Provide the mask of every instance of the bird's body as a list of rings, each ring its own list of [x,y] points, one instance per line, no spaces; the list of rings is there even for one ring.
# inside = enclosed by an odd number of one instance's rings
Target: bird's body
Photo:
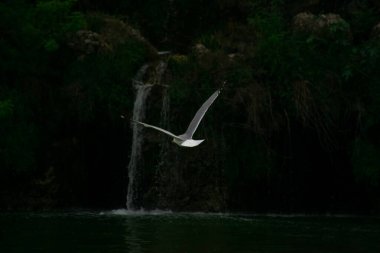
[[[193,147],[197,146],[205,140],[184,139],[177,138],[173,138],[173,143],[174,143],[180,146],[185,147]]]
[[[208,109],[218,96],[221,91],[221,89],[219,89],[213,93],[204,103],[197,112],[192,120],[189,125],[188,128],[184,134],[180,135],[176,135],[168,131],[158,127],[151,125],[138,121],[133,121],[135,122],[149,128],[152,128],[162,132],[172,137],[173,137],[173,143],[174,143],[182,147],[193,147],[197,146],[203,142],[205,140],[196,140],[192,139],[192,137],[196,130],[200,122],[207,111]]]

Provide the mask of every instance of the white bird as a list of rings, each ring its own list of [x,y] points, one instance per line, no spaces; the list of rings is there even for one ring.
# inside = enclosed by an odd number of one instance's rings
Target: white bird
[[[221,90],[222,89],[219,89],[213,93],[203,104],[198,110],[189,125],[185,133],[180,135],[176,135],[168,131],[158,127],[151,125],[138,121],[132,121],[144,126],[145,127],[152,128],[162,132],[172,137],[173,137],[173,142],[180,146],[185,147],[193,147],[197,146],[205,140],[196,140],[192,139],[192,137],[196,130],[200,122],[204,116],[208,109],[218,96],[220,94]]]

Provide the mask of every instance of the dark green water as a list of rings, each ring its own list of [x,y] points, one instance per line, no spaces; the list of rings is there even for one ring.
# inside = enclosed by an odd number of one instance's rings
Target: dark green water
[[[380,219],[376,218],[344,217],[304,217],[298,216],[292,217],[228,215],[206,214],[181,214],[156,212],[150,213],[130,213],[121,210],[110,212],[77,212],[55,213],[0,213],[0,253],[23,252],[78,252],[82,253],[111,252],[131,252],[135,253],[144,252],[170,253],[215,252],[275,252],[330,253],[341,252],[347,253],[380,252]]]

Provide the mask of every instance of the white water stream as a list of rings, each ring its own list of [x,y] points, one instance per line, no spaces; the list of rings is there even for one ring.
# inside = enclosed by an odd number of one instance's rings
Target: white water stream
[[[152,74],[148,81],[144,82],[144,78],[148,73],[150,65],[148,64],[142,66],[136,75],[133,81],[133,85],[136,90],[136,96],[133,109],[133,120],[138,121],[143,121],[145,117],[146,105],[146,101],[151,89],[155,85],[162,85],[161,83],[162,77],[165,72],[167,65],[165,61],[160,61],[152,71]],[[128,166],[128,178],[129,178],[127,194],[127,201],[126,205],[128,210],[134,210],[140,208],[135,206],[135,202],[138,197],[139,192],[138,177],[139,173],[138,169],[141,161],[141,154],[143,142],[142,128],[139,124],[131,123],[133,137],[132,138],[132,143],[130,159]],[[167,122],[169,103],[167,92],[165,89],[165,94],[163,98],[163,107],[161,113],[161,121]],[[164,147],[161,147],[160,153],[163,152]]]

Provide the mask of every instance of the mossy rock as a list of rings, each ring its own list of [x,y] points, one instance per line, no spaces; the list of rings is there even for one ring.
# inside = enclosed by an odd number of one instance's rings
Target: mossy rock
[[[69,46],[84,55],[95,53],[110,53],[117,50],[118,47],[131,41],[136,41],[144,47],[148,53],[149,58],[157,58],[157,50],[142,36],[138,30],[133,28],[132,26],[120,19],[103,14],[95,13],[91,13],[86,16],[87,24],[87,28],[79,31],[70,36],[68,43]]]
[[[331,37],[335,38],[341,35],[347,39],[352,39],[352,36],[350,26],[340,15],[332,13],[317,15],[311,13],[303,12],[296,15],[293,19],[293,30],[297,32],[301,32],[308,33],[325,38]]]
[[[374,26],[371,33],[371,37],[379,41],[380,41],[380,23],[378,23],[378,24]]]

